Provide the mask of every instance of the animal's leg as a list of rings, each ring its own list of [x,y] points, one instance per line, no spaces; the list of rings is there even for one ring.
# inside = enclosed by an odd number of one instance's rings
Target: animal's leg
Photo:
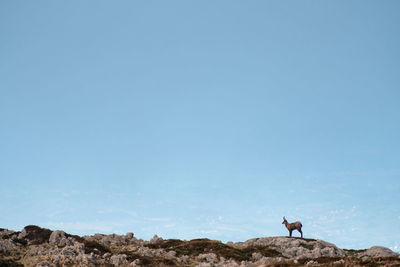
[[[292,237],[292,230],[289,230],[289,237]]]
[[[301,238],[303,238],[303,233],[301,229],[297,230],[301,233]]]

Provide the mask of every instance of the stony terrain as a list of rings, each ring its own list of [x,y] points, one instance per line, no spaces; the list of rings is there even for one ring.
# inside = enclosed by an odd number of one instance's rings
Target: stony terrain
[[[215,266],[247,267],[262,266],[400,266],[400,256],[387,248],[381,247],[373,247],[363,250],[343,250],[330,243],[320,240],[282,237],[268,237],[251,239],[244,242],[233,243],[229,242],[225,244],[219,241],[204,239],[197,239],[186,241],[175,239],[165,239],[155,236],[149,241],[137,239],[132,232],[125,235],[108,235],[98,234],[82,237],[68,234],[62,231],[55,231],[31,225],[19,232],[0,228],[0,266],[141,266],[196,266],[200,267]]]

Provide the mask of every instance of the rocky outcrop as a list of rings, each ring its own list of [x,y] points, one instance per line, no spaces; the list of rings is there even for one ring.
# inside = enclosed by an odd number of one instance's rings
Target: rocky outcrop
[[[362,265],[381,266],[395,266],[400,265],[399,255],[387,248],[381,247],[373,247],[363,250],[343,250],[330,243],[321,240],[281,237],[271,237],[257,238],[235,243],[229,242],[225,244],[219,241],[204,239],[197,239],[186,241],[175,239],[164,239],[156,235],[149,241],[137,240],[132,232],[122,235],[113,234],[109,235],[98,234],[82,237],[71,235],[59,230],[54,231],[36,226],[27,226],[21,232],[17,232],[0,228],[0,266],[125,266],[187,266],[210,267],[240,267],[273,266],[279,265],[286,266],[358,266]]]
[[[379,246],[374,246],[362,252],[357,254],[357,257],[361,258],[378,257],[398,257],[399,255],[388,248]]]
[[[333,244],[321,240],[307,239],[296,238],[282,237],[266,237],[262,238],[256,238],[248,240],[244,242],[240,242],[233,244],[233,246],[245,248],[248,247],[261,246],[265,246],[273,248],[280,252],[284,257],[292,259],[310,258],[329,257],[342,257],[346,255],[344,251],[340,249]]]
[[[17,249],[18,245],[16,243],[9,239],[5,239],[7,240],[0,240],[0,252],[7,252]]]
[[[123,245],[127,245],[132,244],[138,242],[138,240],[133,236],[135,235],[131,232],[126,233],[128,234],[122,235],[112,234],[108,235],[100,234],[96,234],[92,236],[86,236],[82,237],[86,240],[91,241],[93,241],[103,245],[117,245],[115,244]]]
[[[163,241],[164,240],[156,235],[152,236],[154,237],[148,242],[151,244],[156,244]]]
[[[49,244],[57,245],[59,247],[63,247],[71,245],[73,245],[73,243],[74,239],[71,237],[67,237],[65,232],[58,230],[52,232],[49,238]]]

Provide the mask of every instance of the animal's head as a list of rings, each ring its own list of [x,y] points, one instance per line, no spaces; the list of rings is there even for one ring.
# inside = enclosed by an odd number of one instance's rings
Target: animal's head
[[[287,222],[287,221],[285,217],[284,215],[283,220],[282,224],[288,223]]]

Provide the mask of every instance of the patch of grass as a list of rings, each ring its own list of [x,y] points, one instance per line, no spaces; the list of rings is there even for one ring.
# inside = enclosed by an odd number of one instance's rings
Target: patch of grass
[[[103,245],[95,241],[90,241],[84,240],[84,246],[85,254],[90,254],[92,251],[94,254],[98,254],[103,255],[108,252],[110,252],[112,251]]]
[[[283,257],[283,255],[279,252],[266,246],[258,246],[242,248],[236,248],[227,245],[219,241],[212,240],[206,239],[195,239],[188,241],[184,241],[174,239],[164,240],[155,244],[151,244],[145,245],[151,248],[162,248],[168,251],[175,251],[178,257],[184,255],[193,256],[197,256],[203,253],[214,253],[219,256],[223,257],[227,259],[232,259],[238,261],[247,261],[251,259],[253,253],[256,252],[260,253],[266,257]]]
[[[158,249],[163,248],[161,249],[166,249],[179,246],[180,245],[186,242],[178,239],[168,239],[154,244],[147,244],[146,246],[153,249]]]
[[[144,256],[139,254],[139,253],[126,250],[123,250],[118,252],[118,254],[124,254],[127,256],[127,260],[130,262],[135,260],[138,259],[140,260],[140,266],[155,267],[177,266],[179,266],[179,265],[175,260],[171,259],[169,259],[157,256]]]
[[[73,235],[66,233],[65,234],[65,235],[67,238],[71,237],[72,238],[76,241],[81,243],[85,243],[86,241],[85,239],[77,235]]]
[[[298,244],[302,247],[303,247],[309,250],[313,250],[314,248],[315,247],[311,244],[302,243]]]
[[[32,244],[38,244],[47,243],[52,232],[51,230],[34,225],[29,225],[23,228],[25,230],[27,234],[25,238],[31,241]]]
[[[358,254],[366,251],[366,249],[357,250],[353,249],[344,249],[345,252],[347,256],[356,256]]]
[[[265,257],[284,257],[280,252],[267,246],[252,246],[250,247],[239,249],[245,253],[251,258],[251,255],[256,252],[260,253]]]

